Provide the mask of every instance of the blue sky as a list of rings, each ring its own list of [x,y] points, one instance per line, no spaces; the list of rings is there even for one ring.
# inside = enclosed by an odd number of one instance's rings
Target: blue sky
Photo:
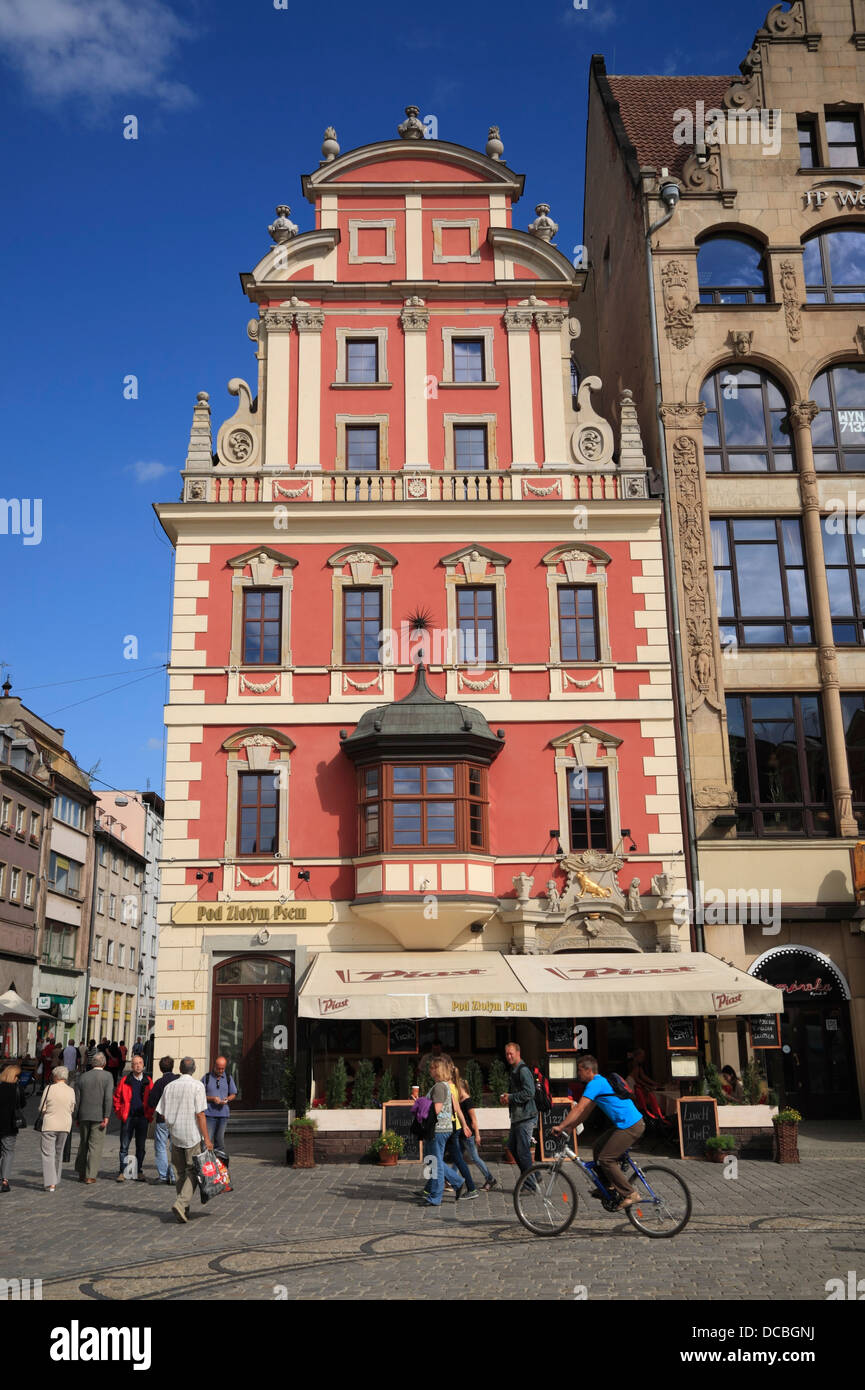
[[[567,253],[580,242],[587,78],[591,53],[604,53],[609,72],[735,72],[768,8],[768,1],[726,0],[721,27],[711,11],[687,1],[593,0],[577,11],[571,1],[408,4],[403,0],[305,5],[296,0],[172,0],[0,0],[0,120],[4,134],[4,215],[0,222],[3,416],[0,496],[42,500],[41,541],[0,533],[6,601],[0,622],[0,661],[27,705],[66,730],[66,747],[111,786],[162,788],[164,675],[157,669],[167,658],[172,551],[153,516],[152,502],[177,499],[195,393],[210,391],[216,427],[235,407],[224,386],[231,375],[254,380],[253,350],[244,330],[252,309],[239,288],[238,273],[252,268],[270,244],[266,229],[277,203],[286,200],[302,232],[312,226],[312,206],[301,199],[299,176],[317,168],[324,127],[335,125],[343,150],[392,136],[409,102],[437,118],[439,138],[483,149],[489,124],[500,124],[508,165],[528,177],[516,224],[525,227],[538,200],[548,201],[561,228],[556,243]],[[138,120],[138,139],[124,139],[124,117]],[[137,377],[137,399],[124,399],[124,379]]]

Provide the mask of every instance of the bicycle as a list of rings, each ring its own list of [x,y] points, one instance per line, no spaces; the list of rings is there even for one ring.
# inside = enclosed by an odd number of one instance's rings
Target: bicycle
[[[518,1219],[532,1233],[541,1236],[561,1235],[570,1227],[576,1215],[578,1203],[577,1190],[569,1174],[563,1171],[564,1158],[572,1160],[596,1189],[604,1210],[612,1212],[621,1209],[621,1197],[607,1188],[599,1174],[595,1160],[583,1160],[565,1143],[553,1163],[536,1163],[519,1176],[514,1191],[514,1206]],[[623,1173],[636,1179],[637,1190],[643,1189],[646,1195],[625,1208],[628,1218],[639,1232],[651,1238],[668,1238],[680,1233],[690,1218],[692,1207],[691,1194],[686,1184],[676,1173],[662,1165],[650,1164],[641,1170],[627,1150],[620,1158]]]

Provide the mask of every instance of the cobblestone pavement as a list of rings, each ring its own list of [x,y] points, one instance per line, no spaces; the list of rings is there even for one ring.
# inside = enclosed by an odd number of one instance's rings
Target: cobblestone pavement
[[[111,1125],[99,1183],[85,1190],[69,1166],[56,1193],[43,1192],[37,1136],[30,1127],[19,1135],[10,1193],[0,1198],[3,1236],[0,1277],[41,1278],[43,1300],[309,1299],[575,1299],[826,1300],[826,1281],[856,1272],[865,1279],[865,1168],[855,1158],[788,1166],[741,1160],[736,1180],[725,1179],[722,1166],[658,1158],[685,1176],[695,1200],[690,1225],[673,1240],[647,1240],[626,1221],[583,1199],[571,1230],[557,1239],[534,1238],[517,1223],[511,1199],[515,1168],[492,1165],[504,1190],[457,1204],[448,1194],[440,1211],[421,1208],[414,1198],[421,1181],[420,1166],[327,1165],[308,1172],[286,1167],[280,1139],[237,1137],[232,1158],[233,1193],[203,1207],[196,1199],[188,1226],[177,1225],[170,1211],[174,1189],[156,1184],[150,1143],[145,1166],[150,1182],[115,1183],[118,1136]]]

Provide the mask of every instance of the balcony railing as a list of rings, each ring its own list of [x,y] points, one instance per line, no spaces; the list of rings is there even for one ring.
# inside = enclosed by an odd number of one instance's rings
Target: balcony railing
[[[183,500],[192,503],[271,503],[275,505],[316,502],[343,503],[474,503],[513,501],[613,501],[623,499],[645,500],[648,496],[646,472],[623,473],[618,471],[589,473],[550,469],[529,472],[491,471],[468,473],[432,471],[407,471],[359,473],[338,471],[241,474],[214,473],[205,475],[189,473],[185,474]]]

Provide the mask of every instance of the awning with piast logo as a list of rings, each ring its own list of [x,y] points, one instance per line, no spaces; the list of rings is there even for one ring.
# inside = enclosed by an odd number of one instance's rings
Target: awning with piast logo
[[[507,956],[493,952],[431,952],[379,953],[318,953],[301,987],[297,1006],[300,1018],[399,1019],[479,1017],[534,1018],[696,1015],[736,1016],[784,1012],[784,993],[706,953],[581,953],[534,956]]]

